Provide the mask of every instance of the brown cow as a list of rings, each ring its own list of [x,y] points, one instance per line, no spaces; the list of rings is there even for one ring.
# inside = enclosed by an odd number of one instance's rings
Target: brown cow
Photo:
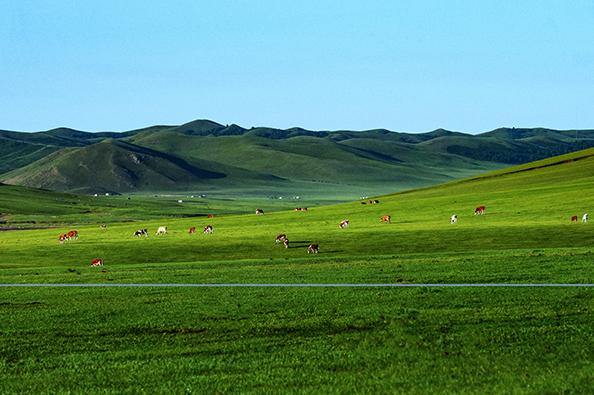
[[[65,243],[63,242],[67,240],[67,235],[64,233],[60,233],[59,238],[59,242],[62,243],[60,244]]]
[[[204,234],[209,234],[213,233],[213,227],[210,225],[208,225],[204,228],[203,233]]]
[[[306,211],[309,209],[306,207],[298,207],[293,210],[295,211]]]
[[[190,227],[189,230],[190,231],[187,233],[192,234],[196,233],[196,228],[194,227]]]
[[[210,219],[215,217],[215,215],[213,214],[208,214],[207,217],[208,218]]]
[[[277,236],[275,240],[275,243],[285,242],[283,241],[287,239],[287,238],[286,234],[281,234],[277,235]]]
[[[67,239],[70,240],[74,239],[77,240],[78,238],[78,231],[76,230],[72,230],[67,233]]]
[[[486,207],[484,206],[479,206],[475,208],[474,215],[483,215],[485,213],[486,209]]]
[[[104,262],[103,259],[97,258],[96,258],[92,260],[91,265],[92,267],[103,266]]]
[[[391,221],[391,216],[389,215],[383,215],[381,218],[381,222],[385,222],[390,223]]]
[[[257,215],[263,215],[264,213],[264,211],[263,210],[258,208],[258,210],[257,208],[255,212],[256,214]]]
[[[578,220],[578,217],[579,216],[575,215],[571,217],[571,222],[576,222],[577,224]]]
[[[317,254],[319,252],[319,248],[318,244],[310,244],[307,249],[307,253],[313,253]]]

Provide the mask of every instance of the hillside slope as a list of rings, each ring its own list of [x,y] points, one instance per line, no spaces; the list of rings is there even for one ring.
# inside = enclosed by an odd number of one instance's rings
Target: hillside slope
[[[23,168],[5,174],[5,183],[56,190],[88,193],[95,192],[126,192],[145,188],[164,189],[177,189],[186,185],[202,183],[207,180],[225,177],[222,173],[209,171],[188,163],[174,156],[121,141],[105,140],[105,141],[78,149],[63,149]]]
[[[397,133],[382,129],[363,131],[311,131],[299,128],[281,129],[258,127],[248,129],[235,125],[223,125],[207,120],[198,120],[177,126],[160,125],[121,133],[109,132],[91,133],[64,128],[35,133],[0,131],[0,182],[70,192],[117,192],[195,190],[249,190],[262,196],[292,193],[299,195],[311,193],[331,195],[339,199],[351,199],[357,196],[383,193],[432,185],[477,174],[509,165],[523,163],[594,146],[594,130],[564,131],[545,129],[515,129],[503,128],[478,135],[471,135],[439,129],[431,132],[417,134]]]

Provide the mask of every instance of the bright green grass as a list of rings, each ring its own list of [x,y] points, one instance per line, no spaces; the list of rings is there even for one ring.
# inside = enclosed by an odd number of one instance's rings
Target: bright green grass
[[[0,288],[0,393],[112,392],[205,393],[219,392],[366,393],[589,393],[594,384],[593,290],[580,288],[472,288],[438,289],[236,288],[214,289],[110,288],[106,289]],[[549,283],[594,283],[594,224],[570,224],[570,216],[594,211],[594,149],[558,159],[559,164],[516,173],[495,172],[488,177],[379,198],[379,205],[362,205],[358,202],[310,209],[307,213],[288,211],[254,215],[221,215],[214,218],[150,219],[135,223],[112,223],[103,231],[96,225],[79,226],[80,240],[59,245],[56,236],[70,228],[0,233],[0,283]],[[209,222],[216,228],[213,235],[187,235],[188,226],[201,228]],[[289,250],[274,244],[275,235],[282,232],[292,241]],[[152,234],[147,240],[130,236],[136,228],[147,226]],[[307,255],[305,249],[309,242],[321,244],[319,255]],[[168,225],[171,234],[159,238],[153,235],[158,225]],[[105,268],[89,268],[91,258],[105,258]],[[474,217],[473,208],[481,203],[487,206],[487,215]],[[351,220],[350,228],[342,230],[336,226],[343,217]],[[390,213],[393,223],[381,224],[378,217]],[[459,224],[449,225],[449,216],[459,214]]]
[[[592,329],[593,290],[579,289],[307,289],[127,289],[5,290],[0,305],[2,329],[0,340],[0,392],[5,393],[53,393],[71,391],[77,393],[212,393],[216,392],[307,393],[585,393],[592,389],[594,348]]]

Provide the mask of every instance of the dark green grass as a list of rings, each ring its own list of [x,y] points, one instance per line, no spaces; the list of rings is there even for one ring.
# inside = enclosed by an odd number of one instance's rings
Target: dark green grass
[[[253,213],[256,208],[261,208],[268,212],[292,209],[296,207],[308,207],[334,204],[343,201],[345,197],[338,192],[338,187],[332,187],[322,193],[301,195],[302,189],[279,192],[276,188],[262,188],[257,191],[245,189],[229,189],[223,192],[219,191],[203,190],[173,193],[169,192],[164,193],[159,191],[151,193],[108,196],[102,195],[96,196],[67,194],[10,185],[0,184],[0,228],[23,228],[91,224],[138,221],[159,218],[192,217],[204,217],[208,214],[238,214]],[[207,198],[199,198],[205,193]]]
[[[593,290],[579,289],[305,289],[129,289],[3,290],[0,306],[2,331],[0,346],[0,392],[5,393],[29,392],[34,393],[78,392],[91,393],[211,393],[218,392],[305,393],[582,393],[591,388],[594,377],[593,308]]]

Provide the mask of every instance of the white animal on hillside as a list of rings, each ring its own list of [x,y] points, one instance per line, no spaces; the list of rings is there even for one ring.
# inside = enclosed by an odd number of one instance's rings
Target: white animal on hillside
[[[586,214],[583,214],[582,221],[583,223],[587,223],[589,218],[588,213],[584,213]]]
[[[457,215],[455,214],[451,216],[450,223],[452,224],[456,224],[458,219]]]
[[[159,226],[157,230],[156,235],[160,235],[167,234],[167,227],[165,226]]]
[[[347,228],[349,225],[349,220],[347,219],[342,220],[339,224],[339,227],[342,229]]]

